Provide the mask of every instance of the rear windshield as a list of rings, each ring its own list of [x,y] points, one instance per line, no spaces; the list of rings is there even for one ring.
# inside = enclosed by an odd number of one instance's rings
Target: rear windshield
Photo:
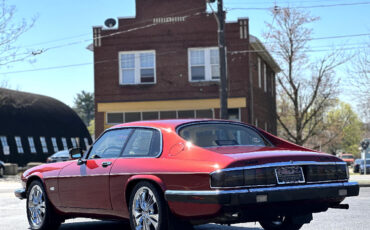
[[[179,135],[186,140],[198,146],[203,147],[233,146],[271,146],[268,141],[261,136],[258,132],[251,128],[241,125],[236,124],[220,123],[205,123],[203,124],[196,124],[183,127],[179,131]]]

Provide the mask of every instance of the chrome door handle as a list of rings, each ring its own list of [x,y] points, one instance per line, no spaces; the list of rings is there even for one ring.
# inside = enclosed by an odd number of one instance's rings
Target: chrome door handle
[[[113,163],[111,162],[103,162],[102,165],[102,167],[107,167],[111,165]]]

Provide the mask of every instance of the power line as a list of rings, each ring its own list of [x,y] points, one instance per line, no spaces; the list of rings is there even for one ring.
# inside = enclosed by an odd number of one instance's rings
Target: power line
[[[335,4],[341,4],[340,2],[347,1],[345,0],[306,0],[288,1],[262,1],[250,2],[248,1],[240,2],[240,0],[236,1],[238,2],[230,2],[230,1],[225,5],[237,5],[241,6],[250,5],[263,5],[272,4],[276,5],[277,3],[282,4],[296,4],[315,3],[320,2],[320,3],[324,2],[328,2],[332,3],[335,2]]]
[[[74,36],[53,40],[38,43],[19,47],[15,47],[11,49],[8,49],[8,51],[14,49],[20,49],[32,47],[36,46],[40,46],[58,41],[63,41],[84,36],[90,34],[91,36],[91,33],[85,33],[87,34],[82,34]],[[87,42],[91,42],[95,39],[91,38],[88,38],[90,39],[85,39],[77,41],[67,43],[40,49],[37,49],[42,53],[54,49],[62,48]],[[111,34],[98,37],[96,37],[96,39],[100,39],[130,32],[155,26],[160,24],[152,23],[140,27],[136,27],[128,29],[123,31],[119,31]],[[194,8],[175,12],[164,16],[162,17],[167,17],[176,16],[185,13],[193,12],[197,10],[204,9],[203,7],[197,7],[199,8]],[[147,19],[143,20],[137,21],[131,24],[130,25],[130,26],[134,26],[144,24],[149,22],[153,22],[153,19]],[[185,16],[181,15],[181,16],[186,17],[190,17],[199,15],[202,13],[207,13],[205,12],[199,11],[192,14],[185,15]],[[30,52],[25,52],[25,54],[32,53]]]
[[[292,40],[295,41],[301,41],[305,40],[309,41],[320,40],[326,40],[333,39],[348,38],[357,37],[370,36],[370,33],[364,33],[362,34],[354,34],[342,35],[330,36],[322,37],[310,38],[298,40]],[[264,42],[264,44],[275,44],[278,42],[274,42],[273,41],[269,42]]]
[[[59,66],[49,67],[34,69],[22,70],[18,71],[14,71],[10,72],[0,73],[1,75],[12,74],[22,73],[31,72],[44,71],[46,70],[61,69],[73,67],[83,66],[87,65],[91,65],[94,63],[81,63],[79,64],[75,64]]]
[[[231,54],[232,55],[247,53],[261,53],[265,52],[270,53],[282,53],[281,51],[277,51],[271,50],[273,51],[259,50],[238,50],[236,51],[231,51],[227,52]],[[308,49],[300,51],[303,52],[308,53],[317,52],[323,52],[332,51],[333,49]],[[342,51],[345,50],[354,50],[359,49],[368,48],[368,46],[358,46],[354,47],[350,47],[337,49]]]
[[[317,8],[337,7],[340,6],[346,6],[365,5],[369,5],[370,3],[370,2],[358,2],[356,3],[346,3],[328,4],[317,5],[305,6],[300,6],[290,7],[288,8],[298,9]],[[236,8],[230,8],[226,9],[229,11],[234,10],[271,10],[271,7],[254,7],[250,8],[244,7],[240,7]]]
[[[20,73],[33,72],[51,70],[60,69],[71,68],[75,67],[91,65],[96,64],[100,64],[119,61],[118,59],[110,59],[108,60],[103,60],[95,62],[91,62],[75,64],[57,66],[49,67],[34,69],[15,71],[0,73],[0,75],[15,74]],[[281,53],[280,51],[276,51],[256,50],[237,50],[235,51],[229,51],[228,53],[232,55],[234,55],[246,53],[259,53],[264,52],[277,53]],[[307,50],[302,50],[302,52],[308,52],[306,53],[317,52],[323,52],[332,51],[332,49],[321,49],[317,50],[313,49],[305,49]],[[368,48],[368,46],[364,46],[360,47],[350,47],[338,49],[339,50],[353,50],[365,48]],[[168,51],[170,52],[165,52],[160,54],[156,54],[156,56],[160,56],[165,55],[179,53],[176,51]]]
[[[0,75],[15,74],[20,73],[33,72],[50,70],[61,69],[76,67],[90,65],[97,64],[101,64],[111,62],[116,62],[120,60],[116,59],[106,59],[108,60],[104,60],[93,62],[88,62],[76,64],[65,65],[48,67],[33,69],[23,70],[15,71],[0,73]],[[177,53],[177,51],[167,51],[169,52],[157,53],[156,56],[160,56],[165,55]],[[135,59],[136,57],[132,58]]]

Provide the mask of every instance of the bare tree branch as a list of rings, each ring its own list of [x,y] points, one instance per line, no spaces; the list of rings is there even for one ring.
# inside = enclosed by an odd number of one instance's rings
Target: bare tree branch
[[[335,80],[335,68],[342,64],[346,61],[338,51],[334,51],[321,59],[316,63],[310,60],[305,51],[309,48],[308,43],[311,39],[312,30],[308,25],[317,20],[317,17],[312,17],[307,11],[291,8],[283,8],[278,12],[273,12],[275,17],[276,25],[266,23],[270,35],[268,39],[272,39],[276,47],[271,47],[275,52],[275,57],[282,68],[282,72],[278,77],[278,91],[280,91],[278,100],[284,100],[284,103],[278,103],[278,106],[285,106],[284,110],[281,108],[278,109],[278,120],[281,128],[280,133],[286,138],[293,140],[296,144],[303,145],[311,138],[319,133],[319,128],[322,127],[323,120],[322,116],[330,109],[337,95],[338,81]],[[290,116],[286,116],[286,110],[289,110]]]
[[[16,10],[15,6],[11,6],[7,5],[5,0],[0,0],[0,67],[14,62],[18,62],[23,61],[33,56],[32,51],[21,49],[19,47],[15,46],[15,42],[25,33],[34,26],[35,20],[36,22],[36,17],[28,21],[22,19],[19,23],[15,17]]]

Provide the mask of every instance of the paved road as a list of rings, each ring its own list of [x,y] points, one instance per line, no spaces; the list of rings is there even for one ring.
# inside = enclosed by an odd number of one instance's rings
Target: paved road
[[[370,229],[370,188],[361,188],[360,197],[350,198],[345,201],[350,205],[350,210],[329,210],[328,212],[314,215],[314,220],[308,225],[306,225],[301,229],[306,230],[318,230],[322,229],[327,230],[362,230]],[[25,201],[21,201],[15,198],[12,191],[20,186],[16,183],[6,182],[0,182],[0,229],[13,230],[29,230],[25,212]],[[118,230],[130,230],[129,226],[122,223],[103,221],[94,221],[87,219],[77,219],[68,221],[59,229],[64,230],[99,230],[103,229]],[[197,226],[195,230],[260,230],[262,229],[258,223],[249,223],[247,224],[240,224],[231,226],[207,225]]]

